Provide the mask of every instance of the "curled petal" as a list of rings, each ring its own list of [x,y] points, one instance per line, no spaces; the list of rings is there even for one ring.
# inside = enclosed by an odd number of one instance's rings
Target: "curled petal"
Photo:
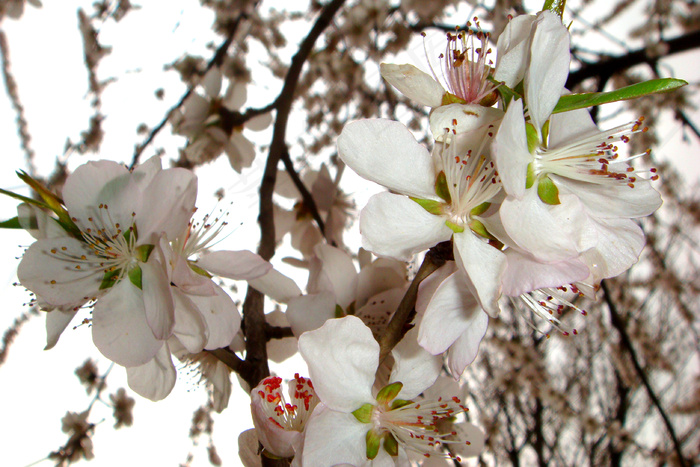
[[[442,98],[445,93],[445,91],[440,83],[436,82],[434,78],[414,66],[409,64],[399,65],[382,63],[380,66],[380,72],[383,78],[404,95],[410,99],[420,104],[431,107],[439,107],[442,103]]]
[[[127,368],[127,380],[130,388],[140,395],[153,401],[158,401],[164,399],[171,391],[174,386],[176,379],[176,370],[173,364],[167,345],[163,345],[153,359],[143,365],[134,367]]]

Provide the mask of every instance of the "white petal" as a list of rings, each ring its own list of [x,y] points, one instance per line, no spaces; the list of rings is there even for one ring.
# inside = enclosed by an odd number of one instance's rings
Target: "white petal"
[[[422,319],[419,325],[418,342],[421,346],[434,355],[438,355],[446,351],[467,329],[473,325],[478,316],[484,314],[477,301],[469,290],[463,277],[460,272],[455,272],[444,280],[437,288],[428,304]]]
[[[243,106],[247,99],[247,85],[243,82],[231,82],[228,87],[223,102],[224,106],[229,110],[236,111]]]
[[[435,292],[445,279],[454,273],[457,269],[456,263],[453,261],[448,261],[436,271],[425,279],[420,283],[415,307],[420,319],[427,308]]]
[[[218,285],[214,285],[216,294],[212,296],[205,296],[193,295],[189,296],[190,300],[196,305],[206,324],[208,332],[208,338],[204,348],[210,350],[226,347],[232,342],[240,327],[241,317],[235,304],[228,294]]]
[[[489,107],[485,107],[475,104],[451,104],[449,105],[441,106],[433,110],[430,115],[430,128],[434,138],[438,141],[442,141],[445,134],[463,133],[496,123],[503,118],[504,114],[502,110]]]
[[[258,278],[254,279],[248,281],[249,285],[270,298],[280,303],[286,303],[293,298],[301,295],[301,291],[294,281],[275,269],[272,269],[264,275]]]
[[[102,259],[94,255],[93,251],[89,249],[85,243],[71,237],[59,237],[39,240],[32,244],[25,253],[18,267],[17,275],[23,286],[40,296],[51,306],[80,306],[90,299],[101,295],[99,288],[105,272],[98,266]],[[84,262],[80,259],[83,255],[87,258]],[[80,269],[75,268],[80,265]]]
[[[387,256],[402,260],[408,260],[414,254],[427,249],[450,238],[453,232],[446,226],[444,217],[431,214],[415,202],[404,196],[387,193],[380,193],[372,197],[360,215],[360,230],[362,234],[363,248],[381,256]]]
[[[454,453],[463,458],[475,457],[479,455],[483,452],[485,445],[485,434],[480,428],[468,422],[461,422],[453,425],[453,429],[458,432],[458,438],[466,440],[470,443],[463,445],[460,443],[450,444],[450,448],[454,448]]]
[[[502,183],[507,194],[520,199],[524,197],[528,165],[533,161],[533,157],[528,150],[522,100],[511,102],[492,145],[493,155]]]
[[[170,290],[170,282],[167,277],[164,267],[155,258],[155,249],[147,263],[139,263],[142,273],[143,298],[147,322],[157,340],[166,340],[172,333],[174,325],[174,308],[172,296]]]
[[[350,256],[342,250],[326,244],[320,243],[313,248],[315,256],[311,261],[309,279],[307,289],[309,293],[316,293],[326,290],[334,293],[336,303],[345,310],[355,299],[357,287],[357,272]]]
[[[163,345],[153,359],[143,365],[134,367],[126,368],[127,374],[127,380],[130,388],[140,395],[153,401],[158,401],[164,399],[171,391],[174,386],[176,379],[176,370],[172,362],[167,345]]]
[[[46,314],[47,345],[44,350],[48,350],[54,347],[63,331],[64,331],[77,312],[77,310],[68,310],[54,309]]]
[[[476,317],[471,325],[461,335],[453,344],[448,351],[447,356],[447,362],[449,370],[453,376],[458,377],[464,372],[465,368],[473,362],[477,355],[480,344],[487,330],[489,316],[485,313],[481,312]]]
[[[156,339],[146,320],[142,291],[135,286],[128,280],[122,280],[110,289],[108,293],[98,301],[93,310],[92,333],[94,343],[103,355],[118,364],[126,367],[139,366],[145,364],[153,358],[163,345],[163,341]]]
[[[302,465],[307,466],[335,466],[346,463],[355,466],[364,466],[367,462],[365,436],[371,425],[359,422],[352,414],[333,411],[320,402],[315,409],[311,417],[307,422]]]
[[[582,258],[590,268],[591,276],[585,281],[594,284],[603,279],[617,276],[637,262],[645,243],[643,231],[635,222],[627,219],[594,219],[594,225],[598,235],[598,242],[596,247],[583,253]]]
[[[253,252],[246,250],[238,251],[217,251],[204,253],[197,261],[197,265],[212,274],[236,280],[247,280],[259,278],[267,273],[272,269],[272,265]]]
[[[534,33],[532,38],[530,64],[525,79],[525,90],[529,113],[533,124],[539,133],[562,95],[569,71],[570,56],[569,49],[569,33],[557,15],[549,11],[544,11],[537,15],[534,26]]]
[[[286,360],[296,354],[298,350],[297,341],[295,337],[288,337],[286,338],[270,340],[267,344],[267,353],[270,360],[276,363],[280,363]],[[289,327],[290,325],[285,313],[279,310],[275,310],[265,315],[266,322],[272,326],[279,327]]]
[[[192,302],[188,296],[176,287],[173,287],[172,293],[175,309],[175,325],[173,331],[174,335],[186,349],[190,353],[194,354],[202,351],[207,339],[208,330],[205,322],[196,305]]]
[[[519,15],[512,19],[498,38],[497,47],[497,64],[494,76],[495,80],[505,82],[506,86],[513,88],[522,80],[525,75],[529,51],[531,27],[535,19],[535,15]]]
[[[539,262],[529,254],[510,248],[505,253],[507,260],[507,267],[502,277],[503,293],[508,296],[514,297],[541,288],[550,287],[554,288],[586,279],[589,273],[588,267],[576,257],[555,262]]]
[[[295,336],[301,336],[304,332],[314,330],[320,328],[327,320],[335,318],[336,302],[334,294],[329,291],[300,296],[290,300],[286,311],[286,315]]]
[[[440,83],[436,82],[434,78],[412,65],[408,64],[399,65],[382,63],[380,65],[380,72],[383,78],[405,96],[414,101],[420,104],[431,107],[439,107],[442,103],[442,98],[445,93],[445,91]]]
[[[386,290],[403,287],[407,283],[406,278],[405,265],[392,259],[385,258],[381,258],[372,264],[366,267],[362,268],[358,275],[356,305],[356,309],[363,306],[370,297]],[[396,269],[393,264],[400,265],[400,270]],[[387,267],[383,267],[386,263]]]
[[[564,112],[552,115],[550,121],[548,148],[555,149],[561,146],[565,146],[578,139],[582,139],[587,136],[593,135],[601,132],[592,119],[587,109],[578,109],[572,111]]]
[[[435,382],[442,369],[442,357],[430,354],[418,344],[417,339],[418,332],[415,328],[407,332],[391,353],[395,361],[389,381],[403,383],[403,387],[397,397],[406,400],[412,400],[422,393]]]
[[[454,235],[454,250],[455,260],[458,266],[467,277],[466,285],[478,300],[484,310],[492,316],[497,316],[500,309],[498,304],[501,294],[500,280],[506,265],[506,257],[501,251],[484,242],[481,238],[469,231]]]
[[[262,131],[269,127],[272,121],[272,113],[264,113],[266,114],[259,115],[252,118],[245,123],[245,128],[254,131]]]
[[[434,190],[435,176],[429,152],[421,145],[404,125],[398,122],[382,119],[373,119],[356,121],[345,125],[337,141],[339,155],[343,161],[359,175],[366,179],[380,184],[394,191],[423,199],[438,199]]]
[[[231,135],[228,143],[224,147],[230,163],[236,172],[240,173],[242,169],[250,167],[255,157],[255,146],[239,131],[234,130]]]
[[[222,82],[222,75],[221,71],[219,67],[213,67],[205,74],[200,83],[204,89],[208,97],[212,99],[218,97],[221,90]]]
[[[322,402],[332,409],[345,412],[350,412],[357,409],[365,403],[375,403],[371,393],[379,358],[379,345],[374,339],[370,330],[357,318],[352,315],[342,318],[329,320],[319,329],[304,333],[299,339],[299,351],[308,365],[310,376],[317,394]]]
[[[239,457],[244,467],[262,467],[262,462],[258,452],[259,444],[256,433],[254,428],[242,432],[238,437]]]

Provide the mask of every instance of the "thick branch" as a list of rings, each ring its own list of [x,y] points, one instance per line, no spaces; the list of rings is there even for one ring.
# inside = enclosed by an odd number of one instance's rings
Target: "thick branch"
[[[566,85],[567,89],[571,89],[586,79],[594,77],[608,77],[616,73],[627,69],[639,64],[646,63],[652,65],[664,56],[650,57],[646,49],[640,49],[621,56],[603,58],[599,61],[595,63],[583,63],[582,67],[578,70],[570,73]],[[674,54],[700,47],[700,30],[698,30],[663,42],[667,48],[665,56]]]
[[[686,466],[687,464],[683,456],[682,448],[671,422],[662,406],[660,401],[650,384],[647,377],[642,368],[629,336],[626,331],[624,323],[613,300],[606,282],[602,280],[601,284],[604,292],[604,297],[609,309],[611,318],[611,322],[620,335],[620,340],[623,347],[628,351],[634,368],[645,388],[650,399],[659,412],[662,418],[674,446],[678,460],[678,465],[682,466]]]

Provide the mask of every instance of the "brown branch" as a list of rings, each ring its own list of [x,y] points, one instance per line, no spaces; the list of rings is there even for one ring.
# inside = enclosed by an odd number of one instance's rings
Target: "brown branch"
[[[307,209],[311,212],[312,216],[317,224],[322,235],[325,237],[325,224],[322,218],[312,195],[308,190],[294,168],[293,163],[286,147],[285,147],[281,158],[287,172],[290,176],[295,186],[301,195],[302,196],[302,200]]]
[[[266,335],[268,341],[274,339],[281,339],[290,337],[294,337],[291,327],[283,327],[273,326],[266,323],[265,330]]]
[[[634,368],[642,383],[646,390],[649,397],[661,416],[674,446],[676,452],[678,465],[685,467],[687,464],[683,456],[682,447],[679,441],[672,424],[661,403],[650,384],[648,379],[642,368],[629,336],[626,331],[624,323],[613,300],[606,282],[602,280],[601,284],[604,295],[604,299],[608,307],[611,318],[611,323],[619,333],[622,346],[628,351]]]
[[[227,366],[232,370],[240,374],[244,367],[244,363],[234,352],[227,348],[221,348],[219,349],[211,350],[207,351],[210,353]]]
[[[410,323],[415,315],[415,307],[417,296],[418,288],[421,282],[452,258],[452,246],[451,242],[442,242],[429,250],[424,259],[420,267],[383,334],[379,340],[380,350],[380,354],[379,361],[382,362],[403,337],[409,329],[407,327]]]
[[[565,86],[569,89],[573,89],[576,85],[589,78],[597,77],[601,77],[605,78],[639,64],[647,63],[653,66],[656,62],[666,56],[697,48],[700,47],[700,30],[668,40],[664,41],[667,51],[664,56],[652,57],[649,56],[647,49],[642,49],[636,50],[624,55],[612,57],[613,56],[601,57],[600,61],[593,63],[584,62],[579,70],[570,73]]]

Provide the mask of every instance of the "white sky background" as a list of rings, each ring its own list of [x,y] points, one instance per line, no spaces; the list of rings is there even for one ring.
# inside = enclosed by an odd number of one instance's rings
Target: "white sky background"
[[[208,42],[222,42],[210,30],[214,15],[195,0],[167,1],[143,2],[142,10],[130,12],[119,24],[109,20],[100,33],[100,43],[113,46],[113,51],[100,62],[98,79],[117,78],[102,94],[105,137],[100,155],[71,155],[67,162],[72,169],[90,159],[108,158],[129,164],[135,145],[144,139],[135,132],[140,122],[155,126],[186,90],[175,72],[163,72],[162,66],[180,57],[185,52],[209,58],[213,52],[205,47]],[[92,0],[45,0],[42,10],[28,7],[19,22],[7,19],[1,24],[9,40],[13,73],[19,87],[40,174],[49,174],[56,156],[63,154],[66,137],[78,141],[80,132],[85,130],[92,111],[86,98],[87,80],[76,10],[80,5],[90,15]],[[90,356],[98,361],[102,373],[110,366],[92,344],[89,327],[66,331],[55,348],[45,352],[44,318],[35,318],[23,327],[0,371],[0,465],[23,466],[38,461],[67,441],[59,422],[67,410],[80,412],[86,409],[90,400],[72,371]],[[97,404],[90,417],[93,422],[104,419],[94,437],[95,466],[148,465],[179,465],[192,448],[188,435],[193,410],[206,402],[206,392],[181,372],[171,396],[156,404],[135,395],[134,427],[113,431],[111,409]],[[200,179],[199,206],[211,205],[211,193],[223,185],[235,210],[228,220],[233,231],[222,248],[255,250],[259,236],[256,218],[257,195],[255,189],[265,160],[260,156],[242,178],[233,172],[224,158],[198,172]],[[0,317],[0,333],[10,326],[29,296],[21,287],[14,287],[17,258],[32,239],[25,232],[0,231],[4,246],[0,260],[0,286],[4,304]],[[215,443],[226,466],[237,465],[237,436],[242,430],[252,427],[246,395],[235,383],[229,409],[215,419]],[[3,89],[0,93],[0,140],[2,149],[0,187],[25,193],[13,171],[24,168],[15,121],[15,114]],[[691,147],[682,144],[680,124],[667,124],[660,133],[662,144],[654,150],[657,158],[671,157],[687,170],[689,183],[695,181],[700,170],[696,139]],[[356,196],[358,208],[379,188],[363,183],[348,169],[344,176],[345,188]],[[279,85],[250,87],[248,106],[265,105],[276,97]],[[152,155],[156,146],[166,148],[165,161],[176,156],[185,139],[161,137],[145,151],[142,160]],[[116,365],[108,378],[109,394],[126,385],[125,371]],[[421,43],[397,63],[409,62],[426,69]],[[0,221],[15,216],[16,201],[0,197]],[[205,436],[195,454],[194,465],[207,465]],[[677,75],[696,84],[700,79],[700,71],[695,67]],[[291,118],[288,140],[292,142],[303,127]],[[283,377],[291,377],[298,367],[278,370]],[[154,97],[155,89],[165,88],[165,97],[161,102]],[[668,62],[678,68],[687,57],[678,56]],[[269,143],[270,130],[255,139],[263,144]],[[213,178],[217,172],[227,174],[227,179]],[[700,124],[700,115],[695,111],[694,121]],[[605,41],[604,37],[591,37],[596,41]],[[613,53],[623,52],[611,45]],[[170,134],[170,125],[161,134]],[[303,26],[299,38],[308,29]],[[531,8],[539,8],[539,0]]]

